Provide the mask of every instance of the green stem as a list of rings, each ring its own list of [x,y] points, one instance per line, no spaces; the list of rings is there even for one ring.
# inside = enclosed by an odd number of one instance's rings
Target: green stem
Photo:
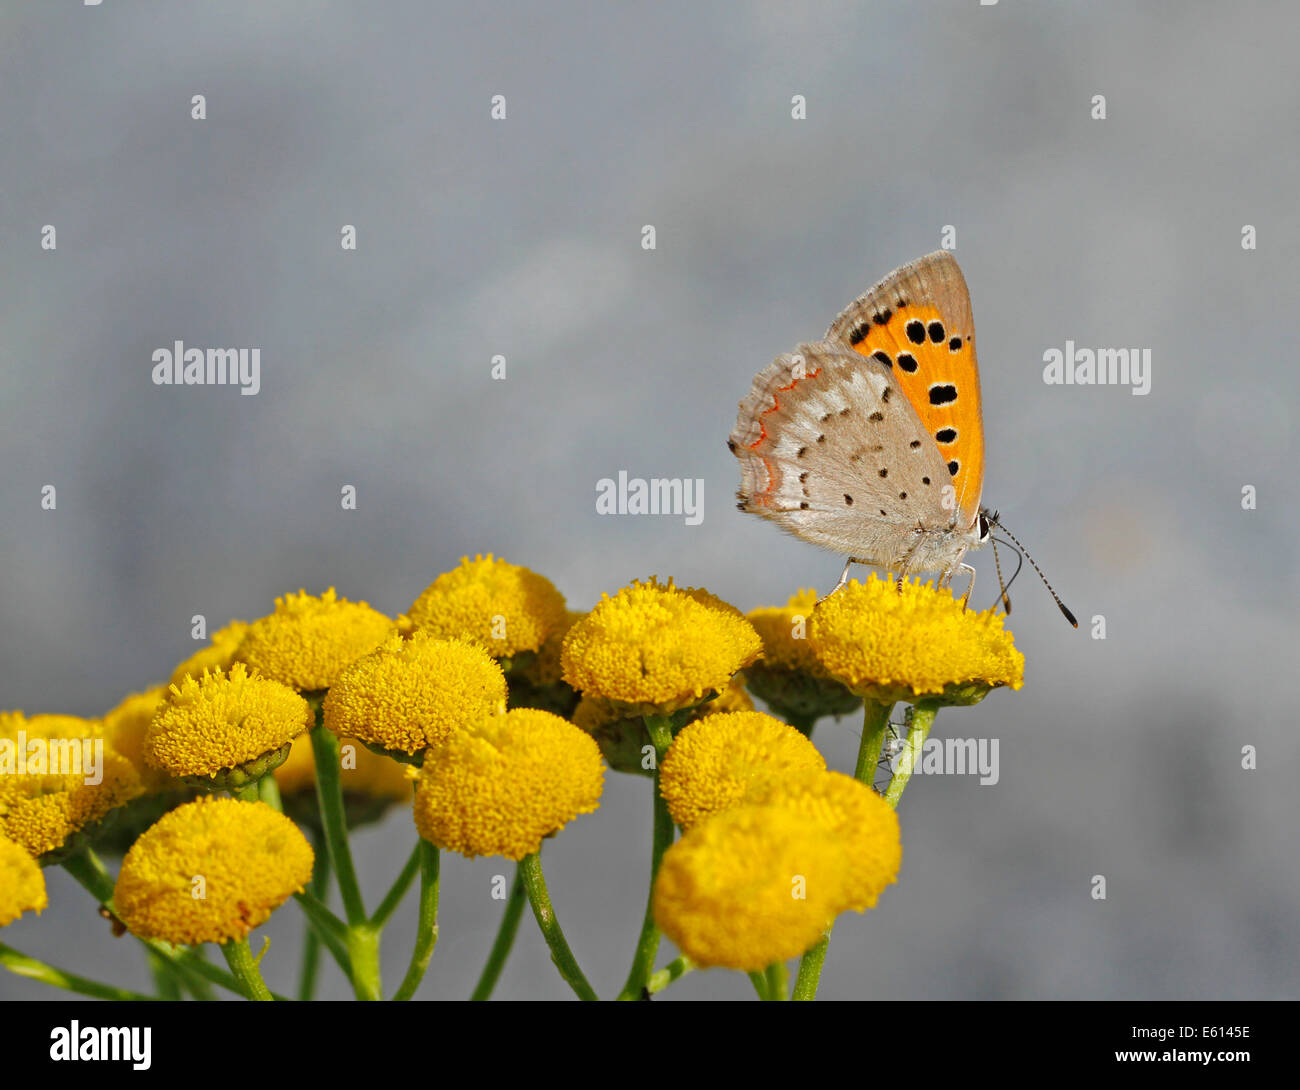
[[[438,926],[437,921],[439,898],[440,856],[438,847],[420,837],[414,857],[418,860],[421,879],[416,939],[407,973],[394,998],[396,1002],[410,999],[417,989],[424,976],[438,939]]]
[[[357,999],[364,1001],[382,1001],[382,988],[379,957],[380,933],[367,923],[349,926],[347,930],[347,957],[352,970],[351,978]]]
[[[862,735],[855,770],[855,778],[874,790],[874,783],[894,703],[881,703],[864,697],[864,714]],[[829,928],[823,938],[802,956],[792,997],[796,1001],[810,1001],[815,999],[831,933]]]
[[[931,702],[923,701],[914,705],[903,749],[899,756],[897,767],[884,794],[885,801],[896,809],[913,772],[920,759],[925,741],[933,724],[939,706]]]
[[[258,1001],[271,1001],[273,997],[263,980],[246,938],[245,939],[231,940],[221,944],[221,949],[234,976],[240,983],[242,991],[247,999]]]
[[[244,784],[240,787],[230,789],[231,796],[239,801],[250,802],[254,802],[259,801],[259,785],[260,781],[255,781]]]
[[[875,776],[879,763],[893,705],[879,703],[870,699],[864,699],[864,718],[862,734],[855,772],[855,778],[869,787],[873,786]]]
[[[516,865],[513,881],[502,919],[487,962],[471,997],[471,1001],[484,1001],[488,1000],[501,974],[514,942],[527,898],[523,882],[521,869]]]
[[[329,856],[338,881],[348,923],[354,927],[367,923],[364,905],[349,846],[341,787],[339,756],[340,746],[337,737],[322,724],[319,710],[316,726],[311,732],[319,807]]]
[[[164,958],[164,962],[169,965],[197,1001],[215,1001],[210,982],[194,968],[195,963],[201,963],[205,969],[215,969],[206,963],[204,947],[200,946],[181,951],[177,962],[169,962]]]
[[[748,976],[760,1000],[765,1001],[769,999],[769,995],[768,980],[764,972],[749,971]]]
[[[310,922],[305,931],[298,992],[298,1000],[309,1001],[314,997],[322,939]],[[315,852],[315,863],[310,890],[314,899],[324,907],[330,880],[330,864],[327,850],[322,850],[323,846],[318,837],[313,837]]]
[[[788,997],[788,974],[786,965],[784,961],[778,961],[769,966],[766,972],[767,989],[769,1001],[786,1001]]]
[[[352,969],[348,946],[348,928],[322,903],[310,891],[294,895],[307,920],[309,930],[329,951],[343,972],[351,978]]]
[[[279,812],[283,812],[281,797],[277,782],[273,772],[268,772],[257,781],[257,798]]]
[[[51,986],[100,999],[119,1001],[154,1001],[154,997],[94,981],[56,968],[38,960],[22,954],[0,942],[0,964],[16,975],[39,981]]]
[[[532,853],[524,858],[519,865],[529,900],[544,937],[551,951],[552,960],[562,976],[583,1001],[597,1001],[598,997],[582,972],[567,942],[554,912],[543,873],[539,853]]]
[[[157,993],[158,998],[165,1001],[181,1001],[183,997],[177,974],[170,963],[155,951],[146,948],[146,955]]]
[[[646,991],[651,994],[656,994],[664,989],[681,977],[690,972],[696,967],[685,955],[681,955],[668,964],[665,968],[653,974],[647,983]]]
[[[809,949],[802,957],[791,998],[795,1001],[811,1001],[816,999],[820,976],[826,955],[831,935],[831,927],[826,932],[816,945]]]
[[[653,784],[653,818],[652,849],[649,890],[641,929],[628,977],[617,999],[625,1001],[641,999],[654,968],[660,940],[660,932],[654,920],[653,907],[654,888],[662,858],[674,838],[674,825],[661,789],[660,770],[664,757],[672,744],[671,721],[667,716],[646,715],[643,720],[656,751],[656,769]]]
[[[373,927],[382,928],[393,912],[399,905],[407,892],[415,876],[420,871],[423,840],[417,842],[402,870],[387,894],[369,921]]]

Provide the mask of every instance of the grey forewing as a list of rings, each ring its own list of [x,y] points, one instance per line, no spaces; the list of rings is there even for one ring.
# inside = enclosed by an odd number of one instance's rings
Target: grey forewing
[[[884,366],[839,344],[827,341],[799,345],[759,374],[741,408],[731,444],[742,466],[741,506],[814,543],[886,564],[898,561],[913,528],[936,533],[952,529],[954,512],[944,507],[944,490],[950,480],[941,455],[909,403]],[[793,382],[800,360],[808,377]]]

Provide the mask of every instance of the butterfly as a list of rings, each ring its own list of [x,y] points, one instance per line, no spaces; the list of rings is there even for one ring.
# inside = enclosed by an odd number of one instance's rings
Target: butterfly
[[[898,574],[899,584],[910,573],[939,571],[939,586],[948,586],[959,571],[969,579],[963,602],[974,587],[975,569],[963,561],[967,552],[988,542],[999,517],[982,506],[985,445],[973,317],[967,284],[952,253],[939,250],[897,269],[848,306],[834,321],[822,340],[798,345],[756,375],[727,444],[740,463],[739,509],[765,517],[798,537],[849,557],[833,594],[846,583],[852,563],[870,564]]]

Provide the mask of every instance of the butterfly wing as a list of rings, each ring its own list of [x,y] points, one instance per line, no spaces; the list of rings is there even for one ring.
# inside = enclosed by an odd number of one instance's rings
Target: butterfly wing
[[[729,445],[741,464],[740,509],[765,516],[806,541],[896,570],[907,560],[913,528],[938,531],[952,526],[953,506],[944,507],[943,489],[951,480],[939,450],[889,368],[836,342],[807,343],[781,356],[757,376],[741,407]]]
[[[972,312],[966,282],[953,255],[940,250],[897,269],[844,310],[831,326],[826,338],[843,343],[889,372],[915,411],[932,445],[936,443],[955,493],[959,529],[973,527],[979,512],[983,485],[984,441]]]

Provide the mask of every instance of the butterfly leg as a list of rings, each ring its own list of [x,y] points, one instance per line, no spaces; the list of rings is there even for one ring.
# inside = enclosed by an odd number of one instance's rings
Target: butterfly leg
[[[961,600],[964,610],[968,603],[975,584],[976,571],[974,567],[964,563],[957,565],[957,570],[964,574],[968,574],[970,580],[966,591]]]
[[[897,571],[896,591],[901,598],[903,592],[905,580],[912,560],[922,543],[922,538],[918,536],[917,541],[908,551]]]
[[[818,599],[817,605],[823,602],[830,598],[847,584],[850,568],[853,563],[862,563],[855,558],[849,557],[846,562],[838,582],[834,588],[826,595]]]

